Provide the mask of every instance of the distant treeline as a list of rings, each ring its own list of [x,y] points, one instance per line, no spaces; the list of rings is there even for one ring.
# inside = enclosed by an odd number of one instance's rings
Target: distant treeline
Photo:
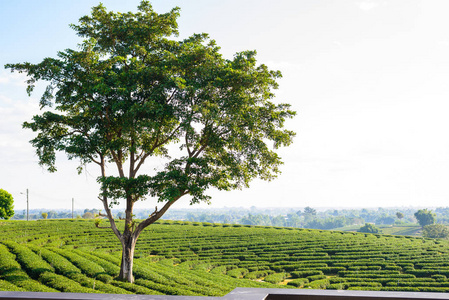
[[[362,225],[366,223],[372,223],[378,225],[397,225],[413,223],[418,223],[414,215],[419,208],[388,208],[366,209],[329,209],[322,211],[309,207],[303,209],[269,208],[271,209],[251,207],[251,209],[235,208],[212,210],[203,209],[195,210],[178,210],[167,213],[163,218],[174,220],[183,220],[199,222],[239,224],[247,225],[280,226],[317,229],[333,229],[348,226]],[[432,210],[436,215],[436,223],[445,224],[449,224],[449,207],[444,208],[437,208]]]
[[[272,226],[278,226],[319,229],[333,229],[348,226],[362,225],[366,223],[372,223],[378,225],[387,225],[413,223],[418,223],[413,214],[419,209],[415,208],[388,208],[366,209],[329,209],[321,211],[310,207],[302,208],[260,208],[253,207],[249,208],[190,209],[174,209],[166,213],[163,218],[169,220],[182,220],[196,222]],[[30,211],[29,219],[40,219],[44,218],[46,212],[47,219],[57,219],[72,218],[72,212],[68,210],[51,210],[39,209]],[[436,215],[436,223],[445,224],[449,224],[449,207],[444,208],[431,209]],[[85,209],[74,211],[74,218],[83,218],[87,219],[94,218],[99,213],[99,209]],[[135,211],[136,216],[141,219],[146,218],[153,211],[141,209]],[[26,219],[26,210],[20,210],[15,212],[13,219]],[[124,213],[119,210],[113,210],[113,213],[116,218],[124,217]]]

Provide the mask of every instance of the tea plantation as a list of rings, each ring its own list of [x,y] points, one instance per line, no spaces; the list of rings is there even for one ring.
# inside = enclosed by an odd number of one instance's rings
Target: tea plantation
[[[449,242],[414,237],[378,235],[345,232],[273,227],[252,227],[239,225],[162,221],[149,227],[138,240],[135,254],[134,273],[136,279],[134,284],[114,280],[119,272],[121,250],[119,242],[109,229],[96,228],[92,221],[78,220],[49,220],[32,222],[18,221],[0,221],[0,290],[17,291],[148,294],[191,295],[222,296],[237,287],[268,287],[403,291],[449,292]]]

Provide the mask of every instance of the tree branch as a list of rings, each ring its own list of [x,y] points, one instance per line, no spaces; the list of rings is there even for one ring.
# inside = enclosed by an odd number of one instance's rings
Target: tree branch
[[[142,230],[148,226],[155,222],[162,217],[169,208],[179,199],[183,196],[189,193],[186,189],[181,193],[182,194],[171,201],[166,202],[162,209],[158,211],[156,206],[156,209],[149,217],[139,224],[133,234],[136,238],[137,238]]]
[[[167,104],[168,103],[173,99],[176,92],[176,88],[171,95],[167,100]]]
[[[192,151],[191,153],[188,143],[188,136],[187,131],[185,135],[185,140],[186,146],[188,153],[189,157],[193,156],[192,155]]]
[[[99,161],[95,160],[93,156],[89,155],[88,156],[90,160],[91,158],[91,161],[101,166],[101,163]]]
[[[179,126],[173,130],[173,131],[167,138],[162,141],[158,143],[159,138],[157,136],[155,143],[149,152],[148,152],[140,158],[139,162],[136,167],[134,173],[135,176],[142,165],[145,161],[147,157],[148,157],[153,153],[155,149],[163,145],[167,142],[174,136],[181,126],[180,124]]]
[[[151,152],[148,153],[141,157],[139,162],[136,168],[135,167],[134,175],[137,174],[138,171],[148,156],[150,156]]]
[[[180,125],[178,125],[168,137],[159,143],[154,145],[151,152],[155,150],[156,148],[161,146],[168,142],[176,133],[179,129],[181,127],[181,123]]]
[[[108,204],[108,200],[106,196],[104,194],[103,197],[98,197],[101,202],[102,200],[104,208],[111,226],[111,228],[120,241],[121,241],[122,237],[122,235],[118,229],[115,222]],[[104,178],[106,177],[104,156],[102,155],[100,156],[101,162],[101,169],[102,177]],[[105,192],[105,190],[102,191]]]
[[[130,156],[129,179],[130,178],[134,178],[137,171],[134,170],[135,160],[135,150],[133,149],[134,145],[134,140],[132,137],[131,141]]]
[[[114,161],[116,164],[119,174],[121,178],[125,177],[124,175],[122,162],[121,159],[121,155],[116,153],[116,152],[110,149],[111,154],[113,157]]]
[[[200,149],[196,151],[194,155],[191,157],[196,158],[197,158],[202,151],[205,151],[203,150],[207,147],[208,143],[205,143]]]

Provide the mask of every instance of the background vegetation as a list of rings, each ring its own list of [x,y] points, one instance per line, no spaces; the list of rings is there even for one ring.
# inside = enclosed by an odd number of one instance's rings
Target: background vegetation
[[[388,208],[366,209],[330,209],[318,210],[310,207],[302,208],[259,208],[253,207],[248,209],[242,208],[192,209],[170,209],[162,219],[169,220],[231,224],[306,228],[317,229],[332,229],[356,231],[366,223],[370,223],[381,229],[383,233],[389,234],[412,235],[420,234],[421,228],[415,216],[418,208]],[[47,213],[47,219],[71,218],[72,214],[71,210],[57,210],[35,209],[30,211],[30,219],[42,219],[42,213]],[[434,216],[434,222],[438,224],[449,225],[449,207],[429,210]],[[98,209],[75,210],[74,216],[87,219],[92,218],[99,213]],[[135,209],[136,218],[143,219],[153,212],[149,209]],[[26,210],[15,210],[14,220],[26,219]],[[115,218],[124,218],[124,213],[119,210],[112,210]]]
[[[236,287],[272,287],[406,291],[422,291],[449,292],[449,241],[402,236],[292,228],[179,221],[160,221],[143,234],[135,252],[135,284],[115,280],[119,270],[121,246],[109,230],[95,227],[92,220],[73,220],[43,220],[31,222],[15,221],[4,221],[0,223],[2,234],[0,238],[0,290],[82,292],[188,295],[224,295]],[[119,221],[119,226],[123,226],[123,221]]]

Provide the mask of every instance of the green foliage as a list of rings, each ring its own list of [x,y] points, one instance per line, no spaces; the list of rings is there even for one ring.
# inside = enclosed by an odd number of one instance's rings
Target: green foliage
[[[41,214],[41,215],[43,219],[47,219],[48,215],[48,213],[44,212],[42,213]]]
[[[15,254],[19,262],[31,277],[37,280],[41,274],[47,272],[54,272],[54,268],[31,250],[29,248],[11,241],[8,241],[3,243],[9,248],[11,252]]]
[[[25,63],[9,64],[4,67],[27,75],[27,93],[31,94],[37,81],[46,81],[48,85],[40,100],[41,109],[45,111],[22,126],[38,134],[31,142],[42,165],[52,172],[56,172],[56,152],[65,152],[69,159],[79,159],[79,173],[86,164],[93,163],[99,166],[102,175],[96,179],[101,186],[101,198],[115,235],[120,239],[122,234],[126,240],[137,239],[144,228],[158,220],[175,201],[188,193],[191,203],[208,202],[212,198],[205,192],[212,187],[225,191],[247,187],[254,178],[271,181],[280,173],[281,159],[275,150],[292,143],[295,133],[284,128],[284,122],[296,114],[288,104],[276,104],[272,101],[281,73],[257,64],[255,51],[237,52],[232,60],[223,58],[216,43],[205,34],[195,34],[182,40],[174,38],[178,33],[179,7],[165,14],[157,14],[148,1],[141,1],[136,13],[109,13],[102,4],[92,8],[91,15],[80,18],[78,25],[70,25],[83,40],[78,50],[67,49],[58,53],[57,58],[45,58],[38,64]],[[164,205],[138,225],[133,222],[133,204],[145,198],[154,197]],[[117,228],[109,209],[126,200],[126,225],[121,234]],[[150,174],[138,174],[146,159],[167,159],[163,168]],[[105,173],[109,164],[114,164],[118,171],[117,177]],[[132,253],[135,243],[124,243],[125,253]],[[123,270],[128,276],[127,280],[132,281],[132,270]],[[130,173],[124,174],[125,164]],[[86,212],[82,218],[91,218]]]
[[[0,189],[0,218],[7,220],[13,216],[14,214],[13,198],[11,194],[6,191],[2,189]]]
[[[94,219],[95,217],[93,213],[89,212],[85,212],[82,216],[83,219]]]
[[[313,281],[324,279],[328,278],[324,275],[311,275],[313,276],[308,276],[307,278],[310,282]]]
[[[226,274],[227,270],[226,266],[218,266],[220,267],[216,267],[211,270],[210,273],[215,274]],[[248,279],[253,279],[251,278],[250,278]],[[246,276],[245,277],[246,279]]]
[[[77,34],[85,39],[78,51],[69,49],[59,53],[57,58],[47,58],[37,64],[23,63],[5,65],[12,70],[25,73],[29,76],[27,92],[32,93],[36,81],[43,80],[49,84],[40,101],[41,109],[54,105],[54,110],[33,117],[33,122],[24,122],[24,127],[39,133],[31,142],[36,149],[40,164],[55,172],[56,151],[65,152],[71,158],[78,158],[82,165],[93,162],[104,166],[105,159],[114,162],[120,167],[128,158],[131,168],[130,176],[102,176],[98,179],[103,188],[103,194],[116,203],[121,199],[136,201],[150,194],[162,201],[173,201],[187,192],[191,195],[192,203],[209,200],[205,192],[210,186],[225,190],[245,187],[256,177],[266,180],[273,179],[279,172],[281,161],[277,154],[268,148],[267,141],[273,142],[275,149],[291,144],[294,132],[282,129],[285,120],[295,115],[288,104],[275,104],[270,101],[274,96],[272,90],[278,87],[276,80],[281,77],[280,71],[271,71],[264,65],[256,65],[256,51],[239,51],[232,60],[224,59],[214,41],[205,34],[196,34],[183,40],[171,38],[178,32],[176,19],[180,16],[178,7],[165,14],[157,14],[147,1],[142,1],[136,13],[109,13],[102,4],[93,8],[91,15],[82,17],[78,25],[71,25]],[[185,154],[171,160],[165,168],[153,176],[135,174],[147,157],[168,156],[168,144],[180,144]]]
[[[422,235],[425,237],[430,238],[435,238],[446,239],[449,235],[449,230],[447,226],[440,224],[430,224],[432,225],[427,225],[423,227]]]
[[[30,278],[26,271],[21,268],[21,264],[16,261],[16,256],[10,252],[3,244],[0,244],[0,279],[7,281],[13,285],[11,290],[18,290],[22,289],[26,291],[47,292],[57,292],[57,290],[46,286],[42,284],[37,281]],[[42,272],[38,272],[31,270],[33,274],[43,273]],[[1,288],[7,288],[7,284],[3,284]],[[15,286],[19,288],[15,288]]]
[[[419,209],[414,215],[416,219],[417,219],[419,224],[423,227],[427,225],[429,225],[434,224],[435,220],[435,213],[432,212],[432,211],[425,209]]]
[[[270,227],[230,227],[194,226],[190,223],[166,221],[154,225],[151,232],[145,232],[141,235],[142,242],[136,249],[134,262],[136,280],[134,284],[114,280],[120,269],[120,244],[104,230],[92,226],[92,221],[50,220],[46,222],[30,222],[10,221],[4,226],[0,240],[0,289],[38,291],[65,291],[122,293],[222,296],[237,287],[298,287],[309,288],[446,292],[449,288],[449,241],[355,233],[295,229],[289,230]],[[59,248],[52,247],[58,242]]]
[[[17,286],[9,282],[4,280],[0,280],[0,291],[21,291],[25,292],[26,290],[23,288]]]
[[[308,207],[305,207],[304,211],[304,215],[305,214],[312,216],[315,216],[317,212],[315,211],[317,210],[310,207],[306,206]]]
[[[236,278],[240,278],[244,276],[248,273],[248,270],[245,268],[238,268],[234,269],[227,271],[227,275]]]
[[[157,291],[149,289],[143,286],[140,286],[136,284],[132,284],[128,282],[118,281],[113,281],[112,283],[113,285],[129,291],[135,294],[141,294],[158,295],[162,295],[164,294]]]
[[[63,250],[59,249],[54,249],[54,251],[67,259],[84,273],[90,277],[97,278],[103,281],[110,281],[112,278],[106,274],[104,268],[88,259],[72,251]]]
[[[81,274],[81,270],[75,266],[68,260],[64,257],[48,249],[41,247],[28,247],[32,250],[38,255],[44,259],[53,266],[57,273],[64,275],[75,274]]]
[[[323,275],[323,272],[320,270],[309,270],[305,271],[295,271],[291,272],[292,279],[293,278],[301,278],[316,275]]]
[[[374,225],[370,223],[365,223],[365,225],[359,228],[358,232],[369,233],[380,233],[380,229],[378,228]]]
[[[305,284],[309,283],[309,280],[305,278],[296,278],[298,279],[294,279],[288,282],[287,285],[291,285],[298,288],[303,287],[304,287]]]
[[[275,273],[273,274],[267,275],[264,279],[265,282],[268,282],[273,284],[277,284],[281,282],[286,278],[286,274],[284,273]]]
[[[96,227],[99,227],[101,224],[103,220],[104,219],[96,218],[95,217],[94,223]]]
[[[321,280],[317,280],[310,282],[304,286],[305,288],[320,289],[324,289],[330,285],[329,280],[327,279],[319,279]]]
[[[82,286],[77,282],[67,278],[63,276],[48,272],[43,273],[39,279],[43,283],[59,290],[63,292],[76,293],[100,293],[92,288],[87,288]]]

